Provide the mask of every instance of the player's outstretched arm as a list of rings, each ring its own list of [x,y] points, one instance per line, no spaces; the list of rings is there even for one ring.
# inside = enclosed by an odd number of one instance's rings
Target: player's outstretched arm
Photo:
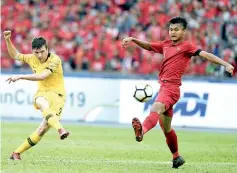
[[[18,51],[14,46],[12,43],[10,37],[11,39],[11,31],[7,30],[8,31],[4,31],[3,33],[7,47],[10,57],[14,59],[18,59],[18,55],[19,55]]]
[[[122,45],[124,48],[128,46],[131,42],[133,42],[142,48],[147,50],[151,50],[151,46],[149,42],[140,40],[133,37],[126,37],[128,38],[124,38],[122,41]]]
[[[25,80],[36,81],[44,80],[45,79],[53,73],[49,70],[47,69],[46,69],[41,73],[37,74],[36,72],[36,74],[22,75],[21,74],[21,79]]]
[[[234,68],[231,64],[230,64],[227,62],[216,56],[211,53],[209,53],[205,51],[201,51],[199,54],[199,56],[208,60],[214,63],[219,64],[224,66],[227,72],[229,72],[232,76]]]
[[[52,73],[49,69],[45,69],[42,73],[36,74],[20,75],[10,77],[5,81],[8,82],[10,84],[12,82],[16,82],[16,81],[21,79],[23,80],[38,81],[46,79],[46,78],[52,74]]]

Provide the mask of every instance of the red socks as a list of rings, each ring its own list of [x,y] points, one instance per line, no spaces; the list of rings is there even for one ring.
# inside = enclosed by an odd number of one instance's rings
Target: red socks
[[[177,136],[174,130],[172,129],[171,131],[165,134],[166,140],[166,142],[170,150],[173,155],[173,159],[177,158],[179,156],[178,149],[178,145]],[[159,115],[155,112],[151,112],[146,118],[142,124],[143,132],[143,134],[147,133],[150,130],[155,127],[159,119]],[[161,121],[160,124],[160,125],[163,130],[163,125]]]
[[[159,115],[155,112],[151,112],[146,118],[142,124],[143,132],[143,134],[147,133],[149,130],[156,126],[157,123],[159,119]]]
[[[166,140],[166,142],[170,150],[173,155],[173,159],[177,158],[179,155],[178,151],[178,147],[177,136],[174,130],[172,129],[169,133],[165,134]]]

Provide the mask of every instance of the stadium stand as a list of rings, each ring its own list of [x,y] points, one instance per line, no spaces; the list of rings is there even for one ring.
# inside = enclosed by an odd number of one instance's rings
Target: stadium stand
[[[2,31],[8,29],[13,31],[13,42],[18,49],[23,53],[27,53],[31,52],[31,41],[33,37],[42,35],[48,39],[51,52],[56,52],[63,59],[65,71],[80,71],[103,72],[107,71],[112,72],[121,72],[127,74],[151,74],[159,72],[159,68],[161,64],[162,56],[151,52],[144,51],[134,45],[132,48],[126,50],[121,47],[121,41],[124,36],[131,36],[150,41],[154,41],[166,39],[168,34],[167,26],[167,22],[171,17],[180,15],[185,17],[189,23],[187,35],[187,39],[198,45],[204,50],[206,50],[232,63],[235,68],[234,75],[236,77],[237,61],[237,0],[121,0],[53,0],[49,1],[25,0],[2,0],[1,15],[2,19],[1,24]],[[186,72],[186,75],[211,76],[223,76],[230,77],[221,67],[210,63],[194,56],[191,63]],[[3,38],[1,38],[1,47],[2,51],[1,58],[1,69],[21,69],[26,67],[18,61],[13,61],[9,58]]]

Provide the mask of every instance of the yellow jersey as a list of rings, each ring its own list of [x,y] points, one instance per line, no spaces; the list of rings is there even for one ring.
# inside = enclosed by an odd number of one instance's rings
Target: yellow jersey
[[[66,93],[64,83],[63,71],[61,59],[55,54],[50,53],[46,62],[45,63],[41,63],[38,59],[37,57],[32,54],[19,54],[18,59],[23,62],[29,64],[29,65],[34,73],[40,73],[44,71],[45,69],[49,69],[52,73],[50,76],[43,80],[39,81],[38,82],[38,92],[45,92],[49,91],[54,92],[58,94],[61,94],[64,98],[66,97]]]

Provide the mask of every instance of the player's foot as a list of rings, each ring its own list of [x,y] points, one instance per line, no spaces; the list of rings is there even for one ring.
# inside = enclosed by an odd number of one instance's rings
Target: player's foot
[[[60,139],[62,140],[68,137],[69,136],[69,132],[68,132],[64,129],[62,128],[58,130],[59,136],[60,134]]]
[[[173,167],[171,168],[176,168],[176,169],[181,166],[185,163],[185,160],[180,156],[179,156],[175,159],[173,159],[172,163],[173,161]]]
[[[143,139],[143,134],[142,125],[139,119],[137,118],[133,118],[132,120],[132,124],[135,134],[136,140],[137,142],[141,142]]]
[[[21,160],[20,153],[17,153],[13,152],[10,158],[12,160]]]

